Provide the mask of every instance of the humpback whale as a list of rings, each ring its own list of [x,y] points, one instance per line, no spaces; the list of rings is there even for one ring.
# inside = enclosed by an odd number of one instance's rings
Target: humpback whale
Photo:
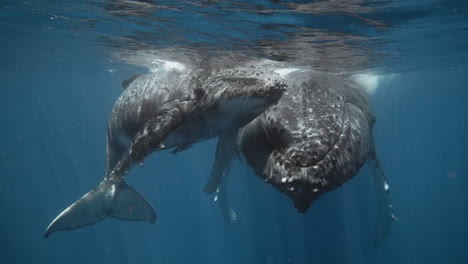
[[[114,106],[108,122],[107,137],[107,167],[105,177],[100,184],[66,209],[53,220],[46,230],[45,238],[57,231],[74,229],[96,223],[110,216],[114,218],[130,221],[147,221],[153,224],[156,220],[155,209],[145,198],[124,182],[126,175],[135,164],[143,165],[144,160],[151,152],[173,148],[173,153],[185,150],[193,144],[234,131],[245,125],[279,100],[285,90],[287,85],[277,73],[259,70],[250,67],[246,68],[239,67],[230,69],[216,70],[162,70],[144,75],[135,76],[123,82],[124,90]]]
[[[219,137],[214,165],[207,185],[204,190],[208,194],[217,192],[215,199],[224,217],[232,224],[236,221],[236,214],[229,205],[226,184],[232,159],[240,156],[253,170],[256,175],[289,197],[298,211],[302,213],[307,211],[313,202],[323,195],[339,187],[355,176],[367,161],[371,164],[379,213],[377,221],[377,233],[376,244],[386,240],[390,223],[394,218],[390,202],[390,197],[388,184],[375,152],[372,131],[375,120],[367,94],[352,80],[335,75],[307,70],[293,70],[284,76],[289,87],[277,104],[271,107],[237,132]]]

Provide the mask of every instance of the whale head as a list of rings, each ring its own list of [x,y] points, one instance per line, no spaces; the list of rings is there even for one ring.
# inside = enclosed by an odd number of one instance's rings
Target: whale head
[[[237,138],[242,152],[248,163],[259,176],[292,199],[298,211],[303,212],[307,211],[311,204],[322,195],[342,185],[356,174],[366,160],[371,146],[371,137],[370,132],[374,119],[370,112],[367,100],[357,88],[342,78],[325,76],[315,73],[300,73],[287,77],[289,87],[277,105],[269,109],[261,116],[242,129]]]
[[[259,98],[263,98],[278,101],[284,92],[288,84],[276,72],[263,70],[253,66],[251,67],[242,67],[220,70],[211,75],[208,85],[217,91],[223,93],[223,97],[229,97],[233,95],[239,96],[239,93],[243,93],[246,97]]]

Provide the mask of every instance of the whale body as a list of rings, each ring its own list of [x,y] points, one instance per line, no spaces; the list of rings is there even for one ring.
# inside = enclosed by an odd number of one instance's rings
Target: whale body
[[[298,211],[304,213],[310,208],[311,204],[325,194],[339,187],[357,175],[362,166],[367,162],[371,163],[379,211],[378,228],[377,240],[385,240],[388,232],[388,225],[394,218],[391,206],[388,185],[375,152],[372,131],[375,121],[370,102],[365,91],[350,79],[331,74],[307,70],[295,70],[288,73],[284,77],[288,84],[288,89],[277,104],[267,110],[237,132],[219,138],[216,153],[216,158],[209,181],[205,189],[206,194],[218,191],[216,199],[225,218],[232,224],[236,221],[236,213],[229,207],[226,180],[232,159],[240,156],[253,170],[256,175],[289,197]]]
[[[240,67],[213,71],[209,70],[163,70],[143,75],[135,76],[123,82],[125,89],[116,102],[109,119],[107,134],[107,167],[104,180],[94,189],[66,209],[51,222],[45,234],[46,237],[56,231],[69,230],[97,223],[109,216],[128,221],[147,221],[154,224],[156,218],[155,208],[124,181],[126,174],[136,164],[142,165],[145,159],[151,152],[173,148],[173,153],[185,150],[193,144],[237,130],[248,123],[264,111],[271,105],[276,103],[286,89],[286,83],[275,72]]]

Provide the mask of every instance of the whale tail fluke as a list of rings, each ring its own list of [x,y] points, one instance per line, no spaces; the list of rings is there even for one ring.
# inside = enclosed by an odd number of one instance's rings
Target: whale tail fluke
[[[153,224],[156,220],[156,213],[154,208],[145,198],[124,182],[112,183],[104,180],[97,187],[86,194],[56,217],[48,227],[44,236],[47,237],[57,231],[70,230],[94,224],[101,221],[109,216],[119,219],[130,221],[147,221]]]

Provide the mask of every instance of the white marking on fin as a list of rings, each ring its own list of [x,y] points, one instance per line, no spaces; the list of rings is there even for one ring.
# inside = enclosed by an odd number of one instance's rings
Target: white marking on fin
[[[389,190],[389,186],[387,182],[384,182],[384,187],[385,191],[388,191]]]

